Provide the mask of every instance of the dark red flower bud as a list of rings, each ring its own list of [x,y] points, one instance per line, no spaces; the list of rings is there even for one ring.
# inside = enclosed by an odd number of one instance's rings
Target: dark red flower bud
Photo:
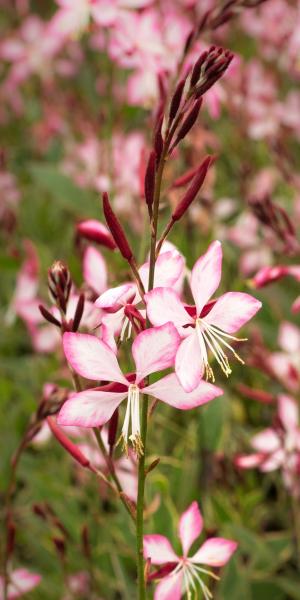
[[[73,321],[72,330],[74,333],[78,330],[82,317],[84,309],[85,300],[85,296],[82,292],[79,297],[77,304]]]
[[[38,503],[34,503],[36,504],[33,504],[32,509],[34,513],[35,514],[39,517],[44,520],[47,520],[47,512],[44,508],[42,504]]]
[[[78,447],[64,434],[61,428],[57,425],[56,420],[52,417],[47,417],[47,422],[53,434],[62,447],[64,447],[67,452],[79,463],[84,467],[89,468],[90,464],[89,460],[85,457]]]
[[[61,327],[61,323],[42,305],[40,303],[39,307],[38,307],[43,317],[49,322],[60,328]]]
[[[100,222],[96,220],[91,219],[80,222],[76,227],[76,230],[79,235],[84,238],[104,246],[113,250],[117,247],[110,233],[106,227]]]
[[[163,122],[163,115],[161,115],[161,116],[158,120],[157,125],[155,129],[154,136],[154,143],[153,143],[156,156],[156,164],[158,165],[160,160],[163,149],[163,144],[164,144],[161,131]]]
[[[110,454],[111,454],[116,442],[116,438],[118,426],[118,422],[119,412],[118,407],[114,412],[110,420],[109,419],[108,430],[108,442],[110,449]]]
[[[125,259],[129,262],[132,258],[133,254],[128,242],[124,231],[111,206],[109,200],[108,195],[105,191],[103,194],[103,209],[106,221],[115,242],[120,252]]]
[[[197,168],[190,169],[187,171],[181,176],[174,181],[171,187],[174,188],[179,188],[184,186],[190,182],[193,178],[197,172],[199,167],[195,167]]]
[[[70,274],[69,270],[67,266],[64,262],[60,261],[55,261],[48,271],[48,286],[51,298],[64,313],[66,312],[67,303],[69,298],[72,283]]]
[[[151,212],[154,197],[155,181],[156,154],[154,150],[152,150],[149,157],[146,170],[145,176],[144,189],[145,193],[145,197],[149,212]]]
[[[172,221],[174,222],[179,220],[189,207],[197,195],[204,182],[208,169],[212,161],[212,156],[207,156],[201,164],[188,189],[172,215]]]
[[[196,100],[193,106],[184,120],[177,134],[177,136],[175,142],[172,147],[172,150],[177,145],[179,141],[185,137],[189,132],[195,123],[197,119],[202,103],[202,98]]]
[[[195,86],[198,81],[201,73],[201,69],[206,59],[207,59],[208,53],[207,51],[204,51],[199,57],[194,66],[193,69],[191,77],[190,86],[191,88]]]
[[[181,101],[185,85],[186,80],[184,77],[177,85],[175,91],[171,100],[169,114],[169,122],[173,121],[178,111]]]

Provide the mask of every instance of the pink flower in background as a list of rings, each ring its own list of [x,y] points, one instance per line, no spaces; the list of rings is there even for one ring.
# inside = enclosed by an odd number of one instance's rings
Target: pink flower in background
[[[257,434],[252,438],[251,443],[256,453],[248,455],[240,455],[236,457],[235,464],[239,467],[245,469],[258,467],[263,472],[268,472],[281,469],[284,483],[290,493],[296,496],[300,496],[300,438],[299,415],[297,402],[292,398],[286,395],[281,395],[278,399],[278,422],[272,427],[270,427]]]
[[[107,288],[107,271],[106,264],[103,257],[101,253],[92,246],[88,246],[85,250],[83,258],[83,272],[84,280],[94,292],[98,295],[104,292]]]
[[[232,334],[254,316],[261,306],[260,302],[248,294],[237,292],[229,292],[224,294],[216,300],[209,300],[219,285],[221,277],[222,261],[222,250],[220,242],[216,241],[209,246],[207,251],[194,265],[191,276],[191,288],[196,307],[188,307],[184,305],[175,291],[170,288],[157,288],[146,294],[147,313],[152,325],[160,325],[168,321],[172,321],[183,339],[176,354],[175,371],[185,391],[189,392],[195,389],[203,376],[214,381],[214,375],[208,359],[208,350],[212,353],[227,377],[231,372],[228,358],[222,345],[243,363],[227,340],[239,341]]]
[[[182,555],[178,556],[165,536],[156,534],[144,536],[144,559],[151,559],[151,564],[160,566],[159,572],[150,574],[150,579],[161,578],[161,581],[156,588],[153,600],[180,600],[186,593],[189,598],[192,591],[196,592],[197,586],[201,590],[206,600],[209,600],[212,596],[202,577],[209,575],[215,579],[219,578],[205,567],[222,567],[227,563],[237,548],[237,542],[223,538],[211,538],[205,541],[195,553],[189,558],[188,554],[193,543],[201,534],[203,527],[203,520],[197,502],[193,502],[190,507],[180,516],[178,532],[182,548]]]
[[[145,385],[144,379],[151,373],[163,370],[173,365],[180,338],[174,326],[170,322],[160,327],[149,329],[139,334],[135,339],[132,346],[132,354],[136,368],[136,373],[126,378],[121,371],[116,356],[107,344],[93,336],[85,334],[64,333],[63,342],[66,358],[73,369],[83,377],[96,381],[111,381],[106,390],[88,389],[82,392],[75,394],[65,402],[59,413],[58,422],[62,425],[75,425],[83,427],[96,427],[106,423],[123,400],[127,397],[127,404],[124,422],[122,429],[122,438],[126,449],[130,439],[137,454],[143,453],[140,432],[140,407],[142,394],[150,394],[155,398],[177,408],[185,410],[199,406],[222,394],[222,390],[204,381],[190,394],[186,393],[181,387],[175,374],[171,374],[150,385]],[[131,421],[131,434],[129,434]]]
[[[271,353],[268,359],[268,363],[273,371],[274,373],[287,389],[291,391],[296,391],[299,389],[300,379],[300,331],[299,327],[289,322],[281,322],[279,329],[278,342],[282,351]]]
[[[33,573],[24,568],[19,568],[12,572],[10,576],[8,587],[8,600],[15,600],[21,597],[35,588],[39,584],[41,580],[41,576],[39,574]],[[0,600],[4,600],[4,582],[2,577],[0,577]]]

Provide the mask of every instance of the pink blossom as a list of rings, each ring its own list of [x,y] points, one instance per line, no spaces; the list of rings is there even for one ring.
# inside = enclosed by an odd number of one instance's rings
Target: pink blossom
[[[268,359],[268,363],[273,371],[274,373],[287,389],[291,391],[297,391],[300,383],[300,363],[299,359],[300,351],[300,331],[299,327],[289,322],[281,322],[279,330],[278,341],[281,351],[271,353]]]
[[[181,384],[187,393],[196,388],[205,373],[206,378],[214,381],[214,374],[208,360],[208,348],[213,354],[227,377],[231,372],[228,358],[221,345],[229,350],[242,362],[227,340],[239,341],[232,334],[254,316],[261,306],[260,302],[248,294],[237,292],[229,292],[224,294],[216,300],[210,301],[211,297],[219,285],[221,277],[222,259],[222,250],[220,242],[216,241],[209,246],[207,251],[194,265],[191,276],[191,289],[195,302],[196,307],[186,307],[173,289],[157,287],[146,295],[147,313],[152,325],[160,325],[168,321],[172,321],[183,339],[176,354],[175,369]]]
[[[20,597],[29,592],[33,589],[39,584],[41,580],[41,576],[39,574],[33,573],[24,568],[19,568],[12,572],[9,577],[8,592],[8,600],[15,600]],[[4,584],[3,577],[0,577],[0,600],[4,600]]]
[[[154,600],[179,600],[186,594],[190,595],[199,586],[206,600],[211,599],[211,593],[202,579],[203,576],[208,575],[218,579],[212,571],[205,569],[203,565],[211,567],[221,567],[227,563],[237,548],[237,542],[223,538],[210,538],[203,543],[193,556],[188,556],[191,546],[201,533],[203,528],[203,519],[197,502],[192,502],[191,506],[180,516],[178,531],[179,537],[182,547],[182,555],[178,556],[165,536],[156,534],[144,536],[144,557],[151,560],[151,564],[161,566],[156,576],[162,578],[155,591]],[[149,578],[154,579],[156,573],[152,573]]]
[[[141,300],[136,284],[130,283],[126,283],[115,288],[109,289],[102,294],[95,302],[95,306],[101,309],[104,313],[102,320],[102,338],[112,349],[116,350],[116,345],[114,339],[119,334],[122,342],[127,330],[127,337],[131,336],[131,328],[128,317],[126,317],[126,307],[129,305],[138,305]],[[170,250],[161,252],[156,262],[155,276],[154,283],[155,287],[172,287],[177,286],[176,289],[181,289],[182,281],[184,274],[184,258],[173,246]],[[147,290],[149,273],[149,260],[140,267],[139,272],[143,285]]]
[[[122,430],[122,438],[126,449],[130,439],[135,450],[139,454],[143,452],[140,433],[140,395],[148,394],[172,406],[185,410],[198,406],[213,399],[223,393],[220,389],[208,383],[202,381],[198,387],[191,393],[186,393],[181,387],[175,374],[167,375],[155,383],[146,386],[144,380],[149,374],[168,368],[173,365],[180,338],[175,327],[169,322],[160,327],[145,330],[137,336],[132,345],[132,354],[136,369],[136,374],[126,378],[121,371],[116,356],[107,344],[93,336],[86,334],[65,333],[63,337],[63,344],[66,357],[73,369],[82,376],[93,381],[110,381],[105,391],[94,388],[75,394],[65,402],[59,413],[58,422],[62,425],[77,425],[83,427],[96,427],[106,423],[123,400],[127,397],[127,404],[124,422]],[[131,435],[129,433],[131,420]]]
[[[275,426],[267,428],[254,436],[250,442],[256,453],[248,455],[240,455],[236,457],[235,462],[238,467],[245,469],[257,467],[263,472],[267,472],[281,469],[284,482],[287,488],[293,495],[300,496],[299,476],[300,470],[300,428],[298,424],[299,419],[297,402],[292,398],[286,395],[281,395],[278,399],[278,422]]]

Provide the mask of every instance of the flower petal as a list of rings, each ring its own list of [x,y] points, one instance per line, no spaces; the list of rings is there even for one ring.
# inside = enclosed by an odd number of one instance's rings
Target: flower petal
[[[183,329],[183,325],[190,323],[193,323],[193,319],[187,312],[177,293],[172,288],[157,287],[150,292],[146,293],[145,298],[147,309],[147,313],[150,320],[153,325],[161,325],[170,321],[174,324],[182,336],[187,336],[187,328]]]
[[[83,427],[96,427],[102,425],[108,421],[117,407],[127,395],[128,391],[121,392],[105,391],[101,391],[90,389],[74,395],[64,403],[59,413],[57,420],[58,424],[66,426],[73,425]]]
[[[192,392],[199,384],[203,375],[203,364],[201,350],[196,330],[194,328],[189,335],[181,343],[176,354],[175,367],[176,374],[182,386],[186,392]]]
[[[85,251],[83,259],[83,275],[86,282],[96,293],[100,294],[106,289],[107,285],[107,273],[105,261],[100,252],[90,245]]]
[[[173,324],[169,322],[159,327],[154,327],[146,330],[139,334],[134,341],[132,347],[132,353],[136,365],[137,377],[136,383],[138,383],[146,376],[152,373],[168,368],[174,364],[176,354],[180,341],[180,337],[176,329]]]
[[[234,460],[234,464],[239,468],[243,469],[247,469],[254,468],[261,465],[265,459],[266,457],[265,453],[259,452],[247,455],[237,455]]]
[[[167,251],[169,252],[164,252],[159,255],[156,261],[155,268],[154,287],[172,287],[182,275],[184,268],[184,259],[180,254],[173,251]],[[146,290],[148,289],[149,266],[149,262],[146,262],[139,270],[140,277]]]
[[[267,453],[271,453],[276,451],[281,445],[280,439],[276,432],[271,428],[267,428],[253,437],[251,441],[252,447],[259,452]]]
[[[39,574],[33,573],[24,568],[20,568],[15,570],[11,575],[10,580],[11,580],[8,586],[8,600],[15,600],[35,588],[40,582],[42,578]],[[2,581],[0,581],[0,594],[3,590],[1,585]],[[2,594],[0,597],[2,598]]]
[[[134,284],[128,283],[107,290],[97,298],[95,302],[95,306],[111,312],[117,311],[129,301],[133,299],[136,293],[136,287]]]
[[[182,577],[183,579],[182,570],[173,575],[171,574],[161,580],[161,581],[156,588],[154,595],[154,600],[180,600],[182,597]]]
[[[227,563],[233,553],[237,548],[237,543],[231,540],[226,539],[222,538],[210,538],[205,542],[191,559],[191,561],[195,563],[206,564],[215,567],[220,567]]]
[[[300,330],[297,326],[292,323],[288,322],[284,322],[280,324],[278,340],[280,346],[285,352],[290,353],[294,353],[299,352],[300,348]]]
[[[173,549],[169,541],[165,536],[157,534],[151,535],[145,535],[143,539],[144,559],[150,558],[152,564],[161,565],[169,562],[173,562],[177,563],[179,559]]]
[[[191,287],[197,310],[199,316],[202,309],[218,287],[221,279],[222,259],[222,247],[220,241],[214,241],[209,247],[206,253],[197,260],[192,270],[191,281]]]
[[[295,429],[298,427],[299,414],[297,402],[289,396],[283,394],[279,396],[278,401],[278,413],[281,421],[284,427],[287,431]]]
[[[261,307],[262,305],[260,301],[248,294],[237,292],[228,292],[218,298],[210,311],[205,318],[205,321],[218,327],[229,334],[233,333],[240,329],[246,322],[252,318]]]
[[[154,397],[174,407],[182,410],[186,410],[194,408],[206,403],[221,395],[224,392],[220,388],[201,379],[198,386],[190,393],[185,392],[180,383],[176,375],[173,373],[142,389],[143,393],[149,393]]]
[[[203,519],[198,506],[197,502],[194,501],[189,507],[181,516],[179,523],[179,537],[181,541],[184,554],[184,556],[187,556],[189,550],[194,541],[199,537],[203,527]]]
[[[66,332],[63,337],[63,345],[65,354],[68,361],[75,371],[85,378],[93,380],[100,380],[120,382],[127,385],[127,381],[121,371],[116,357],[114,353],[105,343],[94,336],[88,334],[74,333]]]

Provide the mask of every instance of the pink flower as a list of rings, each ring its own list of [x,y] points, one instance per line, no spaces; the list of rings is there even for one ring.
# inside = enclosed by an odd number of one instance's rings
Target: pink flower
[[[254,316],[261,306],[260,302],[248,294],[237,292],[229,292],[224,294],[216,300],[208,302],[219,285],[221,277],[222,257],[222,249],[219,241],[215,241],[209,247],[207,251],[194,265],[191,276],[191,288],[196,307],[188,307],[183,304],[175,291],[170,288],[157,288],[146,294],[147,313],[152,325],[160,325],[168,321],[172,321],[183,339],[176,354],[175,370],[181,384],[186,392],[191,392],[198,386],[201,379],[205,373],[207,379],[215,380],[213,371],[208,360],[208,348],[212,353],[227,377],[231,372],[228,357],[221,345],[225,346],[238,360],[242,361],[227,340],[239,341],[232,334]]]
[[[107,344],[93,336],[86,334],[65,333],[63,337],[64,351],[68,361],[74,370],[82,376],[95,381],[110,381],[106,390],[94,388],[75,394],[67,400],[61,409],[58,418],[58,423],[62,425],[75,425],[83,427],[96,427],[106,423],[123,400],[127,397],[127,404],[122,432],[122,438],[126,449],[130,440],[137,454],[143,453],[140,432],[140,395],[148,394],[172,406],[185,410],[196,407],[213,399],[223,393],[220,389],[203,381],[192,393],[186,393],[181,387],[175,374],[170,374],[150,385],[145,385],[144,378],[151,374],[172,367],[180,339],[175,327],[169,322],[160,327],[145,330],[137,336],[132,345],[132,354],[136,368],[135,374],[125,377],[121,371],[115,354]],[[129,433],[131,421],[131,435]]]
[[[289,391],[294,392],[298,390],[300,382],[300,367],[299,363],[300,341],[300,331],[299,327],[289,322],[285,321],[280,324],[278,339],[278,341],[281,351],[271,353],[268,359],[268,363],[275,375]]]
[[[102,294],[107,287],[107,271],[105,262],[103,257],[101,253],[92,246],[88,246],[84,252],[83,261],[83,275],[86,282],[92,289],[96,294]]]
[[[19,568],[14,571],[10,574],[10,578],[8,586],[8,600],[15,600],[35,588],[39,584],[41,580],[41,576],[35,573],[30,573],[27,569],[23,568]],[[0,600],[4,600],[4,582],[2,577],[0,577]]]
[[[209,575],[217,579],[216,575],[201,565],[207,565],[211,567],[220,567],[226,564],[237,547],[236,542],[222,538],[211,538],[204,542],[193,556],[188,557],[189,549],[202,532],[203,520],[197,502],[194,501],[180,518],[178,531],[183,553],[181,557],[176,554],[167,538],[157,534],[144,536],[144,555],[145,559],[151,558],[151,563],[162,567],[157,574],[167,573],[155,589],[154,600],[180,600],[186,592],[190,598],[191,590],[196,591],[198,585],[205,596],[205,600],[209,600],[212,596],[206,585],[202,580],[202,575]],[[154,578],[152,573],[149,578]]]
[[[298,423],[298,407],[296,401],[292,398],[286,395],[281,395],[278,399],[278,421],[275,426],[270,427],[255,435],[251,440],[251,444],[256,452],[254,454],[237,456],[234,463],[239,467],[245,469],[257,467],[263,472],[267,472],[279,469],[282,469],[283,478],[286,486],[294,496],[300,495],[299,475],[300,471],[300,429]]]
[[[128,305],[136,305],[140,303],[141,299],[136,284],[129,283],[124,284],[107,290],[96,300],[95,306],[103,310],[105,314],[102,319],[102,338],[112,349],[116,351],[116,345],[114,337],[120,335],[121,342],[124,339],[126,330],[129,338],[131,334],[131,326],[125,312]],[[155,278],[154,285],[160,287],[172,287],[181,285],[185,266],[184,259],[180,253],[174,248],[161,253],[156,262]],[[147,290],[149,273],[149,263],[148,261],[140,267],[139,272],[143,285]]]

